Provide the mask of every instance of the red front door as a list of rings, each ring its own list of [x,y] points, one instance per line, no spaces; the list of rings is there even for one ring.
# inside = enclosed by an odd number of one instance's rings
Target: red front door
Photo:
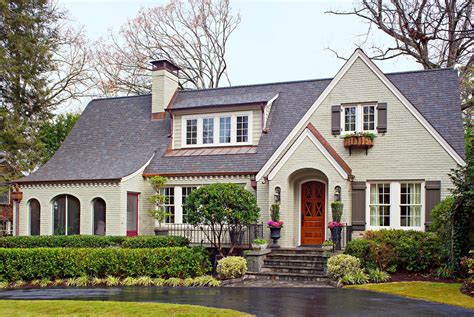
[[[317,181],[312,181],[301,184],[301,243],[303,245],[319,245],[324,242],[325,222],[325,204],[326,206],[325,197],[325,184]]]
[[[134,236],[138,235],[138,193],[127,193],[127,236]]]

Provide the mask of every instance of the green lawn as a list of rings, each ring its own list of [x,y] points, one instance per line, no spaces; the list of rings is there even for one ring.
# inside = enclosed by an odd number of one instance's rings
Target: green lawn
[[[228,317],[239,316],[250,316],[250,315],[231,310],[188,305],[152,303],[119,302],[105,301],[83,301],[61,300],[0,300],[2,316],[164,316],[168,317],[177,316],[223,316]]]
[[[444,283],[422,282],[395,282],[393,283],[370,284],[346,286],[348,288],[386,293],[412,298],[452,305],[459,306],[470,309],[474,309],[474,299],[460,292],[461,283]]]

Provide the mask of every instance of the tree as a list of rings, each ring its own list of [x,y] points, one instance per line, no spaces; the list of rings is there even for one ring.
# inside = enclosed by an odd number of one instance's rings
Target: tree
[[[232,14],[229,0],[171,0],[167,5],[141,10],[136,17],[128,21],[117,34],[110,32],[108,40],[101,39],[94,45],[96,49],[95,54],[97,86],[101,93],[107,95],[148,93],[151,89],[150,68],[149,61],[160,59],[167,59],[180,67],[181,85],[198,88],[217,87],[224,81],[229,81],[227,74],[226,49],[229,38],[240,22],[240,16]]]
[[[46,163],[54,154],[59,148],[72,129],[78,119],[79,119],[80,115],[79,113],[69,113],[65,114],[61,114],[52,119],[45,122],[41,125],[39,133],[39,139],[41,143],[42,147],[41,164]]]
[[[201,187],[193,191],[187,198],[183,208],[187,210],[187,221],[192,225],[199,226],[208,240],[217,251],[223,258],[224,254],[222,247],[222,242],[225,234],[232,230],[239,231],[245,226],[254,223],[258,220],[260,211],[254,195],[238,184],[224,183],[226,184],[213,184]],[[228,253],[231,254],[235,246],[234,241],[231,241],[231,245]]]
[[[82,96],[86,90],[88,52],[85,43],[82,31],[67,27],[65,23],[66,13],[60,10],[49,0],[0,0],[0,82],[1,90],[0,103],[0,150],[6,151],[6,160],[13,169],[12,175],[4,176],[8,179],[18,177],[23,172],[29,172],[37,167],[41,153],[38,135],[41,124],[52,117],[52,111],[64,102]]]
[[[376,27],[394,40],[393,46],[385,47],[378,45],[373,45],[370,49],[373,59],[380,60],[391,59],[403,55],[412,57],[426,69],[461,66],[462,73],[460,77],[468,76],[465,80],[472,80],[472,68],[474,64],[474,36],[472,16],[473,10],[473,0],[393,0],[389,1],[375,0],[359,0],[354,8],[349,11],[328,11],[329,13],[339,15],[354,15],[369,23],[368,34],[372,32],[372,26]],[[472,85],[464,95],[462,110],[472,107]],[[358,45],[365,46],[365,42]]]
[[[148,214],[156,220],[158,221],[160,228],[162,223],[169,217],[173,216],[173,214],[167,211],[165,205],[168,201],[167,200],[167,196],[163,195],[162,190],[168,180],[164,177],[160,176],[155,176],[148,179],[150,184],[153,188],[155,190],[155,194],[150,197],[146,200],[154,206],[154,208],[147,211]]]

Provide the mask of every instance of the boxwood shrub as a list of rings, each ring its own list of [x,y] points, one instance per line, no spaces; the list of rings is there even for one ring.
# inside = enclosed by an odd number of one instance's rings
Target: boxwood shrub
[[[369,269],[378,268],[384,271],[394,272],[396,271],[419,272],[427,272],[437,268],[446,260],[446,253],[443,248],[440,240],[434,233],[409,230],[385,230],[367,231],[363,238],[353,240],[348,243],[345,250],[346,254],[352,255],[360,259],[362,266]]]
[[[210,268],[210,264],[207,251],[202,248],[176,247],[168,248],[142,249],[114,248],[58,248],[0,249],[0,280],[7,281],[22,280],[26,281],[45,278],[50,279],[59,279],[85,276],[102,278],[107,276],[120,277],[132,277],[147,276],[155,278],[169,278],[173,277],[182,278],[201,276],[208,272]]]
[[[182,237],[168,236],[141,236],[135,237],[113,236],[76,235],[69,236],[27,236],[5,237],[0,237],[0,248],[53,248],[57,247],[76,248],[100,248],[115,247],[138,248],[175,247],[184,246],[188,246],[188,240]]]

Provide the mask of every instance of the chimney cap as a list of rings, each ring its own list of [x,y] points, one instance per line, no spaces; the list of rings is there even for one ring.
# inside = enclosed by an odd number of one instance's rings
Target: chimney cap
[[[172,73],[177,73],[180,69],[180,68],[171,62],[165,59],[161,59],[159,60],[154,60],[150,62],[152,65],[152,71],[162,70],[166,70]]]

